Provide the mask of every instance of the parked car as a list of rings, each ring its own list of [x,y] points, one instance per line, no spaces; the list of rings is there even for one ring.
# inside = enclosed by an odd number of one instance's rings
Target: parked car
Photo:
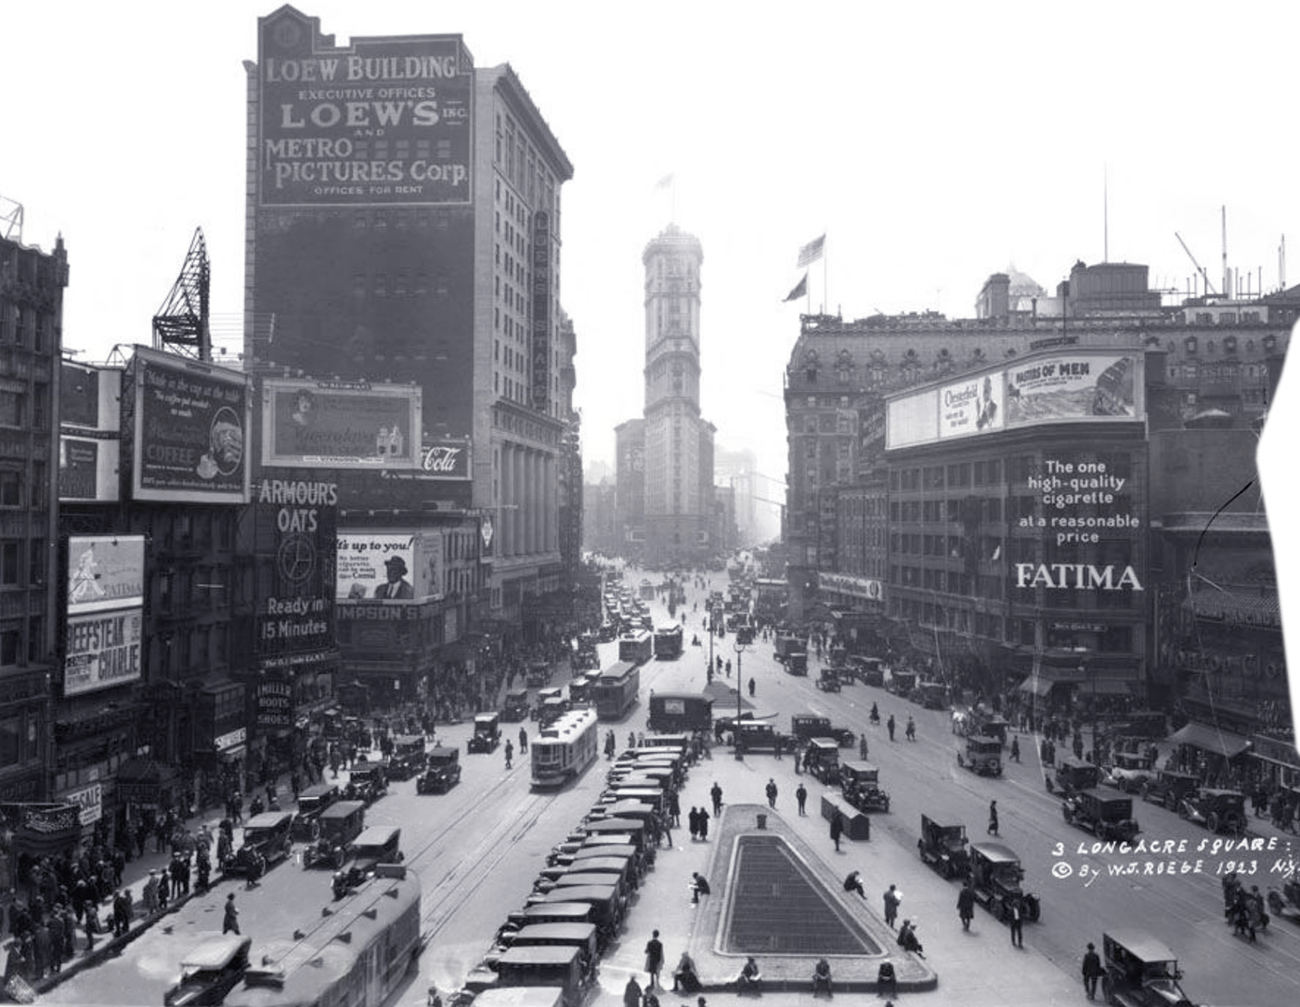
[[[474,732],[467,744],[467,749],[470,754],[481,753],[492,753],[501,742],[500,715],[496,712],[478,713],[474,719]]]
[[[881,658],[858,655],[850,655],[848,659],[848,665],[855,677],[865,685],[880,688],[884,688],[884,663]]]
[[[923,814],[921,820],[921,834],[917,844],[921,859],[948,879],[967,877],[970,870],[970,855],[965,826],[957,823],[944,823]]]
[[[917,684],[912,696],[913,701],[927,709],[942,710],[948,706],[948,689],[942,682],[928,681],[922,681]]]
[[[319,820],[320,837],[303,851],[303,869],[319,867],[341,868],[346,859],[348,846],[364,829],[366,804],[358,801],[340,801],[322,813]]]
[[[1151,760],[1146,754],[1135,752],[1118,752],[1113,757],[1113,763],[1102,782],[1130,793],[1138,793],[1147,782],[1156,775]]]
[[[1051,777],[1045,777],[1045,783],[1049,794],[1058,791],[1064,797],[1081,790],[1097,787],[1101,781],[1101,769],[1093,763],[1071,756],[1065,756],[1059,762],[1055,771],[1055,786]]]
[[[365,829],[353,842],[348,852],[351,862],[349,870],[353,877],[363,879],[373,871],[377,865],[383,863],[387,864],[400,863],[405,859],[400,849],[401,828],[385,826],[373,826]]]
[[[1012,903],[1018,899],[1022,905],[1025,919],[1036,922],[1040,919],[1041,905],[1038,897],[1024,891],[1022,886],[1024,875],[1018,856],[1008,847],[1000,843],[983,842],[970,845],[970,880],[977,901],[1000,920],[1005,922],[1009,917]]]
[[[1141,789],[1141,795],[1144,800],[1162,805],[1169,810],[1177,810],[1185,796],[1195,790],[1199,783],[1197,775],[1166,769],[1159,769],[1153,778],[1144,783]]]
[[[323,783],[308,788],[300,792],[297,803],[297,813],[292,829],[292,839],[303,841],[315,841],[319,836],[318,818],[323,811],[342,798],[341,791],[337,784]]]
[[[1128,842],[1133,840],[1141,830],[1133,816],[1133,798],[1126,795],[1116,795],[1100,789],[1086,789],[1073,792],[1065,797],[1062,807],[1064,820],[1068,823],[1092,832],[1100,839]]]
[[[834,738],[811,738],[804,744],[802,752],[796,753],[803,758],[808,772],[825,785],[834,784],[840,780],[839,746]]]
[[[877,811],[890,812],[890,795],[879,786],[879,768],[867,762],[850,762],[842,765],[840,769],[841,792],[848,803],[859,811]]]
[[[1178,984],[1183,975],[1172,950],[1144,931],[1133,928],[1108,931],[1103,936],[1103,962],[1104,974],[1101,978],[1101,990],[1104,1002],[1111,1004],[1122,1004],[1128,1007],[1181,1007],[1192,1003]]]
[[[1201,788],[1185,795],[1179,808],[1180,816],[1203,826],[1212,832],[1225,832],[1236,836],[1244,830],[1247,820],[1244,795],[1239,791],[1225,789]]]
[[[816,683],[816,687],[820,690],[827,692],[840,692],[842,688],[838,670],[832,667],[827,667],[823,666],[820,670],[819,677]]]
[[[344,798],[349,801],[359,801],[370,804],[387,794],[387,780],[384,765],[378,762],[357,761],[349,772],[349,781],[343,791]]]
[[[453,786],[460,782],[461,774],[458,748],[438,746],[429,752],[427,758],[427,769],[417,778],[416,789],[418,794],[445,793]]]
[[[244,826],[243,842],[239,849],[228,856],[222,866],[224,874],[260,875],[264,870],[287,857],[292,849],[292,825],[295,815],[290,812],[263,812],[247,820]]]
[[[199,1005],[219,1005],[248,969],[251,937],[227,934],[219,936],[213,934],[181,960],[181,977],[164,995],[164,1007],[195,1007]]]
[[[957,754],[957,762],[960,767],[968,768],[979,775],[1001,776],[1002,772],[1002,745],[997,739],[973,734],[965,739],[965,753],[959,750]]]
[[[425,762],[425,739],[423,735],[395,735],[392,740],[392,751],[384,760],[384,765],[386,778],[392,780],[402,780],[409,779],[423,771]]]
[[[500,720],[507,722],[521,722],[527,718],[531,707],[528,689],[516,689],[507,693],[500,714]]]
[[[815,737],[827,737],[834,738],[840,747],[852,747],[856,740],[856,735],[848,728],[834,726],[828,717],[810,714],[791,714],[791,735],[798,740],[805,741]]]

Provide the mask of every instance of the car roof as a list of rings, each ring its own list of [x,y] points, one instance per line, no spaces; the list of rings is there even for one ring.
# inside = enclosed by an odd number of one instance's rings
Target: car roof
[[[1176,961],[1176,956],[1169,947],[1146,931],[1136,928],[1120,928],[1105,932],[1104,936],[1121,945],[1132,954],[1145,962]]]
[[[234,935],[217,936],[213,935],[184,956],[181,962],[181,969],[211,969],[222,968],[234,958],[242,947],[245,951],[251,944],[251,937]]]
[[[286,811],[265,812],[252,817],[244,823],[245,830],[255,828],[274,828],[282,824],[285,819],[290,819],[294,818],[294,813]]]
[[[448,746],[436,746],[429,750],[428,754],[432,757],[446,758],[450,755],[459,756],[459,749]]]
[[[321,813],[320,818],[345,818],[353,814],[359,809],[364,810],[366,806],[364,802],[356,801],[341,801],[333,804]]]
[[[574,945],[538,945],[521,947],[513,946],[504,951],[498,961],[499,965],[519,964],[523,965],[538,964],[566,964],[572,961],[582,953],[581,947]]]
[[[991,862],[1000,863],[1019,863],[1019,857],[1008,847],[999,843],[980,842],[971,845],[972,851],[978,851],[983,857]]]
[[[353,843],[354,847],[375,846],[381,846],[386,844],[396,835],[400,835],[400,828],[391,826],[370,826],[357,836]]]

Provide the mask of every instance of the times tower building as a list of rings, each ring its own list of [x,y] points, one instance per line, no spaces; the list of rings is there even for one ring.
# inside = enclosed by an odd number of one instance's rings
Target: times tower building
[[[645,329],[644,408],[642,421],[625,423],[616,428],[620,519],[624,527],[626,552],[652,565],[702,561],[718,549],[712,539],[714,426],[700,417],[700,326],[702,249],[698,239],[671,224],[647,245],[642,258],[645,272]]]

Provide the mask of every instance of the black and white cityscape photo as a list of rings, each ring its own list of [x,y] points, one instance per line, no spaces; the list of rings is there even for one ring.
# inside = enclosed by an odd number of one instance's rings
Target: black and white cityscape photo
[[[1285,526],[1297,480],[1300,382],[1284,365],[1300,313],[1300,266],[1286,267],[1300,224],[1289,127],[1300,13],[1282,4],[847,3],[335,0],[93,3],[8,4],[0,15],[0,997],[0,1004],[270,1007],[1058,1007],[1289,1007],[1300,1001],[1300,763],[1284,624],[1300,634],[1300,533]]]

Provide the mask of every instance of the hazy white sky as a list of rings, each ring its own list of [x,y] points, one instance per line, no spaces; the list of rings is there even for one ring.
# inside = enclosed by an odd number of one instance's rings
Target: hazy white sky
[[[1267,290],[1278,284],[1278,247],[1284,233],[1300,248],[1300,218],[1288,148],[1297,5],[1098,2],[1083,4],[803,2],[791,5],[663,0],[655,3],[319,1],[298,4],[342,44],[355,35],[460,32],[479,66],[511,62],[576,167],[565,193],[563,305],[575,321],[586,458],[613,461],[613,425],[640,413],[642,401],[642,249],[670,219],[669,198],[654,183],[669,171],[676,175],[675,220],[703,241],[703,412],[717,425],[719,445],[755,449],[762,472],[781,478],[786,466],[781,380],[805,302],[781,303],[800,275],[794,264],[800,245],[827,231],[827,266],[813,269],[812,298],[847,317],[938,308],[952,317],[968,316],[986,275],[1014,264],[1050,290],[1077,259],[1103,259],[1103,178],[1109,178],[1109,259],[1147,263],[1160,285],[1184,287],[1194,270],[1173,234],[1180,231],[1217,286],[1222,273],[1221,207],[1227,206],[1229,262]],[[6,3],[0,86],[0,195],[26,206],[25,242],[49,248],[62,232],[73,269],[66,297],[65,345],[101,361],[113,345],[150,341],[150,322],[176,277],[195,226],[205,231],[213,266],[214,336],[236,338],[243,296],[245,59],[257,59],[256,23],[278,5],[237,0],[206,4],[126,2]]]

